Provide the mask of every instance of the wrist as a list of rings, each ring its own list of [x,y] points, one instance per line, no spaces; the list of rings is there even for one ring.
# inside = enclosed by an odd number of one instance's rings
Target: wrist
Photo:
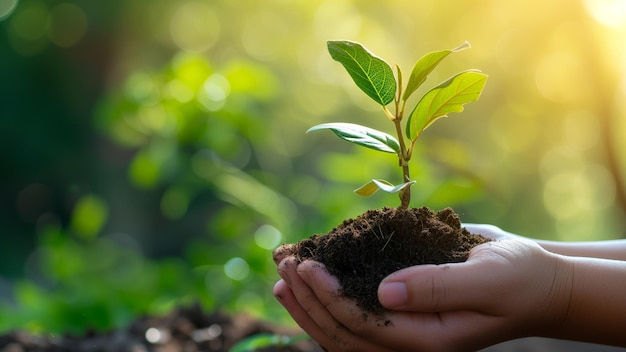
[[[604,344],[612,344],[626,347],[626,336],[623,329],[626,324],[626,309],[624,303],[624,297],[626,297],[626,262],[606,259],[573,257],[563,257],[565,262],[569,263],[571,274],[571,281],[569,293],[565,298],[567,305],[566,309],[562,315],[562,322],[553,337]]]
[[[539,306],[539,313],[538,315],[540,324],[534,324],[535,330],[532,335],[557,338],[561,336],[568,319],[572,302],[575,267],[575,258],[547,252],[551,264],[551,270],[547,270],[544,276],[544,283],[545,291],[544,298]]]

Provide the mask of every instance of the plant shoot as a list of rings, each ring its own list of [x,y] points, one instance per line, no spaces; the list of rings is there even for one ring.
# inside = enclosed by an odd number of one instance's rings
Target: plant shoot
[[[464,104],[478,100],[488,76],[477,70],[469,70],[458,73],[426,92],[420,99],[405,119],[405,109],[408,99],[426,80],[429,74],[450,54],[470,47],[468,41],[453,49],[428,53],[419,59],[414,66],[405,88],[402,87],[402,70],[396,65],[396,76],[389,64],[358,43],[349,41],[330,41],[326,44],[332,58],[342,64],[357,86],[372,99],[381,106],[386,117],[393,123],[397,137],[371,128],[351,123],[329,123],[317,125],[311,128],[306,132],[329,129],[343,140],[374,150],[397,155],[402,172],[402,183],[395,185],[383,179],[374,179],[354,191],[361,196],[370,196],[379,189],[391,193],[399,193],[402,208],[408,208],[410,201],[410,186],[416,182],[410,179],[409,162],[412,156],[415,144],[423,131],[438,119],[451,113],[463,111]]]

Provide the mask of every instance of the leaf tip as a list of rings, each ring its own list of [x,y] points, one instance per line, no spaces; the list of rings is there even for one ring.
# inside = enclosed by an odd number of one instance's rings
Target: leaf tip
[[[457,48],[452,49],[453,52],[457,52],[463,50],[472,48],[471,47],[471,45],[466,39],[463,43],[456,47]]]

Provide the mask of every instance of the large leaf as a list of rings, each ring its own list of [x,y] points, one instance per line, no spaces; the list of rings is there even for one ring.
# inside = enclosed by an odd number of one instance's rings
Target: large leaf
[[[414,66],[410,76],[402,99],[407,100],[412,93],[416,91],[427,78],[430,73],[436,68],[439,63],[451,53],[460,51],[471,47],[470,46],[469,42],[465,41],[464,43],[453,49],[428,53],[418,60]]]
[[[431,90],[423,96],[411,114],[407,123],[406,130],[406,134],[409,139],[413,141],[417,139],[424,129],[431,125],[434,121],[451,113],[463,111],[464,104],[478,100],[486,82],[487,76],[477,71],[473,70],[459,73]]]
[[[317,125],[307,130],[307,133],[319,130],[329,129],[342,139],[352,143],[383,152],[399,154],[400,150],[399,143],[396,138],[386,133],[360,125],[348,123],[328,123]]]
[[[348,41],[329,41],[327,44],[328,50],[332,58],[341,63],[350,75],[358,87],[370,97],[378,103],[384,106],[393,101],[396,93],[396,83],[392,69],[385,61],[370,52],[359,43]]]
[[[369,182],[353,191],[360,195],[365,197],[370,196],[380,189],[381,190],[388,193],[396,193],[413,184],[416,181],[410,181],[396,186],[387,181],[380,179],[374,179]]]

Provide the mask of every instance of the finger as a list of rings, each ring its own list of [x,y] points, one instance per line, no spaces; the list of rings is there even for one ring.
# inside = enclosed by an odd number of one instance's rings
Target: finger
[[[500,256],[493,254],[491,250],[492,246],[497,246],[493,241],[476,247],[471,253],[467,262],[436,265],[422,265],[410,267],[394,273],[385,278],[379,286],[378,293],[379,300],[384,307],[394,310],[421,312],[440,312],[456,310],[484,310],[491,302],[489,298],[494,296],[501,288],[503,280],[498,271],[491,270],[495,261],[503,260]]]
[[[524,239],[524,237],[505,231],[498,227],[493,225],[485,224],[479,224],[465,223],[461,225],[471,233],[481,235],[489,239],[495,240],[516,239]]]
[[[353,302],[339,295],[340,286],[336,278],[328,273],[322,263],[311,261],[306,261],[297,266],[298,278],[292,278],[292,289],[298,301],[302,307],[315,322],[324,332],[327,337],[331,340],[336,349],[330,348],[328,350],[355,351],[369,351],[378,352],[388,351],[386,348],[373,344],[360,336],[356,335],[341,322],[334,317],[332,313],[326,308],[331,306],[341,305],[353,307],[353,312],[358,312],[359,310]],[[318,295],[324,296],[325,301],[323,302],[319,299]],[[316,278],[312,282],[308,282],[312,277]]]
[[[466,350],[472,350],[487,346],[492,341],[500,342],[502,333],[497,330],[502,328],[498,322],[498,318],[468,310],[439,313],[440,312],[417,312],[387,311],[382,317],[366,313],[357,306],[355,302],[337,295],[335,284],[326,279],[323,273],[310,264],[304,261],[298,268],[298,272],[311,287],[319,301],[343,327],[351,331],[353,336],[359,337],[371,346],[384,346],[394,351],[414,351],[453,350],[457,349]],[[374,349],[363,348],[362,351],[369,351]]]
[[[284,258],[285,258],[293,253],[294,245],[292,244],[284,244],[274,250],[273,253],[273,260],[277,266]]]
[[[503,232],[501,229],[493,225],[483,224],[463,223],[462,226],[468,231],[475,234],[478,234],[491,239],[496,239],[500,237],[500,233]]]
[[[291,288],[291,277],[293,274],[290,275],[290,271],[294,271],[297,264],[295,258],[292,256],[287,256],[279,261],[277,265],[277,271],[279,275],[285,282]]]
[[[301,306],[297,300],[293,293],[284,280],[280,280],[274,285],[273,293],[276,298],[287,311],[294,320],[309,336],[327,349],[332,350],[334,343]]]

